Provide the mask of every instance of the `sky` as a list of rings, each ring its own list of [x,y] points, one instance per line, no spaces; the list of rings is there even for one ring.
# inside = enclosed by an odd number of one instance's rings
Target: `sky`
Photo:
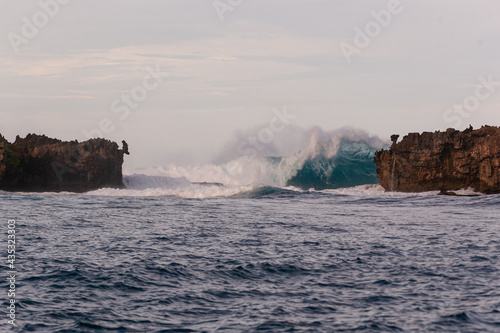
[[[206,163],[234,141],[253,134],[265,134],[285,124],[293,138],[293,129],[318,126],[327,131],[350,126],[387,140],[391,134],[466,128],[500,124],[500,2],[493,0],[420,0],[355,0],[50,0],[30,1],[0,0],[0,131],[9,141],[32,132],[62,139],[83,141],[96,135],[118,142],[127,140],[131,152],[124,165],[130,169],[173,163]],[[290,115],[279,126],[273,123],[278,113]]]

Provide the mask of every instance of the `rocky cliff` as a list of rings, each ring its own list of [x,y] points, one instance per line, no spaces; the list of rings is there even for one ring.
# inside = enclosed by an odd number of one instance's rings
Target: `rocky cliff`
[[[450,128],[445,132],[437,132],[411,133],[404,137],[402,141],[397,143],[398,135],[391,136],[393,143],[389,150],[376,151],[375,160],[378,178],[381,184],[387,191],[416,192],[429,191],[450,191],[468,188],[487,194],[500,193],[500,127],[484,126],[480,129],[474,131],[472,127],[462,132]]]
[[[117,144],[108,140],[100,139],[93,139],[80,143],[76,141],[66,142],[41,135],[30,134],[23,138],[17,137],[14,143],[10,143],[0,136],[0,189],[10,191],[56,191],[84,192],[104,187],[111,187],[118,188],[123,187],[122,174],[123,154],[128,154],[128,149],[125,141],[123,150],[119,148]]]
[[[0,178],[1,180],[5,172],[4,154],[4,150],[5,140],[0,134]]]

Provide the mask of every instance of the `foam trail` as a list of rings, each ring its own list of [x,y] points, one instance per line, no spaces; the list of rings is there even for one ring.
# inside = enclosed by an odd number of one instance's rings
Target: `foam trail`
[[[85,193],[88,195],[111,196],[163,196],[183,198],[196,199],[216,198],[229,197],[254,190],[254,187],[250,186],[244,187],[226,187],[214,186],[194,185],[190,185],[185,187],[161,188],[137,189],[115,189],[105,188]]]
[[[123,182],[126,188],[130,189],[141,190],[155,188],[165,188],[186,187],[192,184],[190,181],[184,177],[174,178],[175,177],[155,176],[150,176],[142,174],[136,174],[132,175],[127,175],[123,177]]]

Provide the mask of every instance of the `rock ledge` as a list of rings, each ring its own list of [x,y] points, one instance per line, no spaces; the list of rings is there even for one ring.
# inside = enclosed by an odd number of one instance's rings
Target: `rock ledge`
[[[393,143],[389,150],[383,150],[376,152],[374,160],[377,166],[377,173],[380,183],[386,191],[416,192],[433,191],[440,191],[444,192],[470,188],[478,192],[489,194],[500,193],[500,127],[484,126],[477,130],[470,128],[462,132],[452,129],[442,132],[411,133],[404,137],[402,141],[397,144],[397,135],[392,135]]]
[[[124,141],[124,149],[120,149],[116,143],[103,139],[93,139],[83,142],[73,141],[67,142],[41,135],[30,134],[23,138],[17,136],[14,143],[10,143],[0,134],[0,190],[13,191],[46,192],[58,192],[62,191],[77,192],[84,192],[105,187],[123,188],[122,175],[123,155],[128,153],[128,146]]]

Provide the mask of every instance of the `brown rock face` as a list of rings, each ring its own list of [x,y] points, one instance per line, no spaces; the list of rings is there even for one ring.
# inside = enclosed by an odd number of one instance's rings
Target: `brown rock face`
[[[1,179],[5,172],[5,168],[4,153],[4,144],[5,146],[4,140],[5,140],[0,134],[0,179]]]
[[[388,191],[414,192],[433,191],[450,191],[468,188],[472,188],[477,191],[488,194],[500,193],[500,127],[484,126],[477,130],[468,129],[462,132],[450,128],[445,132],[439,132],[410,133],[399,143],[394,142],[390,149],[376,152],[375,159],[377,166],[377,175],[382,186]]]
[[[0,144],[0,189],[10,191],[28,191],[32,192],[47,191],[60,191],[83,192],[105,187],[123,188],[122,177],[123,151],[119,149],[117,144],[108,140],[100,139],[93,139],[80,143],[76,141],[67,142],[33,134],[29,134],[25,139],[17,137],[13,144],[8,143],[5,139]]]

